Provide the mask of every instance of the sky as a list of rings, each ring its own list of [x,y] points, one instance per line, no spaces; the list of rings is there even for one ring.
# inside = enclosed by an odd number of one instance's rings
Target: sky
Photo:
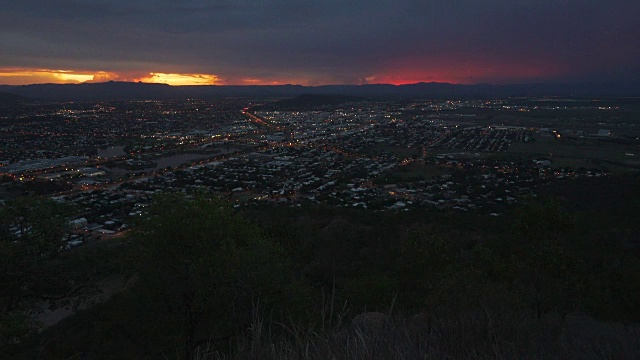
[[[189,85],[217,84],[221,85],[296,84],[302,85],[430,82],[511,84],[520,83],[639,82],[640,75],[640,1],[634,0],[322,0],[0,0],[0,84],[69,83],[116,81],[137,81]]]

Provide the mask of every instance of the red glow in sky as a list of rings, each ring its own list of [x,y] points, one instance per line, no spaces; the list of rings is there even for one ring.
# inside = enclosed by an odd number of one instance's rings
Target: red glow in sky
[[[537,63],[526,64],[514,63],[499,64],[488,61],[438,61],[442,64],[428,65],[416,59],[400,59],[391,62],[388,68],[366,77],[360,83],[410,84],[421,82],[443,82],[456,84],[536,82],[555,77],[562,73],[558,68],[547,64]],[[129,72],[70,70],[35,69],[23,68],[0,68],[0,84],[17,85],[40,83],[73,83],[119,81],[125,81],[155,83],[163,83],[176,86],[189,85],[278,85],[283,84],[320,85],[333,84],[329,82],[301,77],[284,79],[244,77],[228,79],[215,74],[164,72]]]
[[[542,81],[559,77],[562,73],[557,65],[545,64],[541,62],[525,64],[519,63],[497,63],[489,61],[476,60],[472,61],[468,60],[438,61],[443,64],[425,66],[425,62],[415,59],[399,59],[390,68],[368,79],[369,83],[409,84],[421,82],[443,82],[457,84],[494,83],[498,84],[532,82]]]
[[[640,48],[638,44],[640,2],[636,0],[604,1],[475,0],[443,1],[372,1],[364,6],[358,2],[344,0],[338,7],[333,2],[288,0],[268,1],[231,0],[223,6],[212,6],[210,1],[164,1],[138,0],[82,1],[8,0],[0,13],[0,84],[64,83],[123,81],[161,82],[176,85],[262,85],[285,84],[315,85],[338,84],[445,82],[464,84],[483,83],[499,84],[589,82],[640,83]]]

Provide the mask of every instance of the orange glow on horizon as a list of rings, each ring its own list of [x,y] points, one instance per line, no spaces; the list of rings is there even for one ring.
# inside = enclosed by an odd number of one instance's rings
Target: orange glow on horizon
[[[250,78],[246,78],[241,80],[243,83],[248,84],[254,85],[263,83],[264,81],[260,79]]]
[[[46,69],[5,68],[0,68],[0,84],[11,85],[20,85],[40,83],[44,83],[73,84],[96,81],[106,81],[119,77],[115,74],[102,71],[93,72],[68,70]]]
[[[308,81],[304,81],[299,79],[295,80],[290,79],[286,80],[286,81],[282,79],[278,80],[270,79],[248,78],[243,78],[239,80],[238,85],[255,85],[259,86],[272,85],[293,84],[302,85],[308,85]],[[231,84],[236,84],[236,82],[232,82]]]
[[[187,74],[165,73],[150,73],[148,76],[133,80],[150,83],[161,83],[175,86],[196,85],[217,85],[222,81],[217,75],[209,74]]]
[[[222,81],[217,75],[209,74],[189,74],[167,73],[141,73],[133,74],[99,71],[60,70],[48,69],[6,68],[0,68],[0,84],[5,85],[21,85],[51,83],[58,84],[76,84],[92,82],[122,81],[156,83],[163,83],[176,86],[185,85],[211,85],[218,84]]]
[[[443,82],[455,84],[469,84],[486,83],[501,84],[543,81],[559,77],[567,72],[553,64],[535,63],[500,63],[481,59],[452,61],[442,61],[438,64],[420,60],[403,58],[391,62],[387,69],[373,70],[369,76],[364,76],[358,84],[391,84],[398,85],[425,82]],[[68,84],[115,81],[154,83],[161,83],[174,86],[197,85],[270,85],[293,84],[310,86],[340,84],[339,78],[314,78],[312,73],[310,77],[274,78],[236,77],[222,78],[217,74],[165,72],[127,72],[43,69],[33,68],[0,68],[0,84],[13,85],[41,84],[45,83]]]

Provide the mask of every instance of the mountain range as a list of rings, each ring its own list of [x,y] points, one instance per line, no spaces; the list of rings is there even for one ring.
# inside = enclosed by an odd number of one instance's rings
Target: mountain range
[[[165,84],[125,82],[111,82],[100,83],[12,85],[0,85],[0,92],[4,92],[45,101],[102,100],[147,99],[184,99],[193,98],[204,99],[227,98],[286,98],[307,94],[340,95],[380,98],[431,99],[473,98],[478,99],[492,98],[557,96],[564,97],[640,97],[640,84],[633,83],[619,84],[612,83],[600,84],[532,84],[498,85],[485,84],[465,85],[442,83],[421,83],[401,85],[379,84],[355,85],[331,85],[313,86],[291,85],[256,85],[252,86],[232,85],[188,86],[172,86]]]
[[[0,92],[0,106],[11,106],[31,101],[33,101],[33,99],[32,99],[12,93],[4,92]]]

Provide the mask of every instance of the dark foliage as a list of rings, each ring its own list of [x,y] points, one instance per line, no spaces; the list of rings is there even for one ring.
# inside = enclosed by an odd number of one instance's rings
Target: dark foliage
[[[583,354],[587,358],[634,358],[633,332],[612,336],[617,326],[598,321],[614,321],[620,324],[638,324],[640,317],[636,304],[640,296],[640,262],[633,237],[640,230],[632,199],[620,197],[620,206],[631,210],[607,219],[609,227],[603,228],[598,213],[587,206],[574,207],[571,193],[550,189],[563,197],[529,200],[527,204],[502,217],[420,210],[400,213],[380,212],[312,206],[299,208],[265,207],[236,212],[220,201],[201,194],[192,199],[171,195],[160,197],[128,247],[132,286],[109,302],[84,311],[14,348],[14,355],[28,357],[39,351],[46,358],[66,358],[80,354],[88,358],[321,358],[326,357],[413,358],[572,358]],[[370,310],[403,315],[391,318],[380,335],[361,333],[348,326],[350,317]],[[638,191],[636,182],[625,183],[627,194]]]

